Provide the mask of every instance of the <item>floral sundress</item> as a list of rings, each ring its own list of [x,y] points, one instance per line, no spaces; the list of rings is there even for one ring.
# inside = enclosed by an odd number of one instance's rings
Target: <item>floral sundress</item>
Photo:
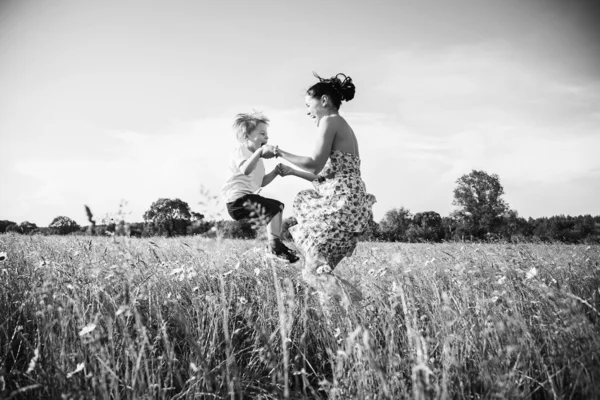
[[[344,256],[351,256],[355,249],[360,235],[367,229],[369,222],[373,219],[372,206],[376,201],[375,196],[366,192],[366,187],[361,177],[360,168],[360,157],[334,149],[317,179],[312,182],[315,189],[300,190],[293,203],[293,210],[298,223],[289,229],[295,243],[305,255],[313,255],[326,260],[331,268],[335,267],[335,261]]]

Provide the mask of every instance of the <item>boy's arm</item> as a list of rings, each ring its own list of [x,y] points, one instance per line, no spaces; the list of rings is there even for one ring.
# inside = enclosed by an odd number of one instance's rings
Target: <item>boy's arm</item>
[[[272,182],[278,175],[277,167],[270,172],[264,175],[261,186],[262,187],[266,186]]]
[[[258,149],[250,156],[250,157],[239,164],[240,173],[241,172],[245,175],[247,175],[251,173],[255,168],[258,161],[261,157],[262,155],[263,149],[262,147]]]
[[[274,147],[270,145],[263,145],[253,153],[251,157],[239,163],[239,168],[242,173],[246,175],[250,174],[254,170],[259,159],[262,158],[269,159],[275,157]]]

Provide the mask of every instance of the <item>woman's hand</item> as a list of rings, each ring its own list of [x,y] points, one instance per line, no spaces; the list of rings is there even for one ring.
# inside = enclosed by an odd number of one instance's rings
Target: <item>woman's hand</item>
[[[276,153],[276,149],[275,146],[269,145],[263,145],[261,148],[261,157],[267,159],[269,159],[275,157]]]
[[[291,167],[285,164],[281,163],[277,165],[277,171],[280,176],[285,177],[283,176],[294,175],[295,170]]]

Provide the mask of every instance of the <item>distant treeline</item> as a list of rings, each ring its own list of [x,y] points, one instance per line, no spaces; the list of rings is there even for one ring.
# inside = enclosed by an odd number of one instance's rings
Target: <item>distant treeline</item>
[[[498,176],[481,171],[474,170],[457,180],[453,203],[456,208],[449,216],[443,217],[435,211],[419,212],[414,214],[402,207],[389,210],[380,222],[371,221],[368,229],[362,236],[362,240],[396,242],[433,242],[465,240],[558,241],[569,243],[600,243],[600,216],[583,215],[574,217],[562,215],[538,218],[523,218],[502,199],[504,192]],[[192,211],[187,203],[179,199],[160,198],[143,214],[144,222],[126,223],[120,211],[116,216],[103,218],[103,223],[97,225],[90,209],[84,206],[90,225],[81,227],[73,220],[64,216],[56,217],[48,227],[39,227],[27,221],[18,224],[12,221],[0,221],[0,233],[11,232],[26,234],[54,234],[121,235],[141,237],[199,235],[213,237],[251,239],[260,234],[262,224],[255,221],[207,221],[203,214]],[[283,239],[291,239],[287,228],[296,224],[295,217],[284,220]]]
[[[404,208],[389,210],[379,223],[372,221],[367,232],[362,235],[363,241],[408,242],[427,242],[489,240],[503,240],[524,242],[535,241],[558,241],[568,243],[600,243],[600,216],[569,216],[561,215],[557,216],[525,219],[512,214],[505,215],[491,230],[482,234],[471,225],[451,216],[443,217],[434,211],[412,214]],[[39,227],[27,222],[19,224],[5,220],[0,221],[0,233],[11,232],[23,234],[58,235],[93,235],[100,236],[113,235],[137,237],[201,235],[205,237],[218,237],[236,239],[254,239],[262,233],[260,227],[251,221],[217,221],[173,219],[159,223],[149,221],[145,222],[127,223],[123,222],[97,225],[80,226],[74,223],[67,226]],[[298,223],[293,216],[284,220],[283,238],[290,240],[288,228]]]

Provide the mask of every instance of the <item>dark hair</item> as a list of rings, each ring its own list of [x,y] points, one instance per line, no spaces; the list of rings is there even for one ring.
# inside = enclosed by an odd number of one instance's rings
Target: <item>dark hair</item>
[[[315,73],[312,74],[320,81],[307,90],[306,94],[314,98],[319,98],[324,95],[328,95],[330,97],[333,104],[336,109],[339,109],[342,101],[349,101],[353,99],[355,94],[355,86],[352,82],[352,79],[344,74],[340,73],[329,79],[323,79]],[[343,77],[343,80],[338,77]]]

